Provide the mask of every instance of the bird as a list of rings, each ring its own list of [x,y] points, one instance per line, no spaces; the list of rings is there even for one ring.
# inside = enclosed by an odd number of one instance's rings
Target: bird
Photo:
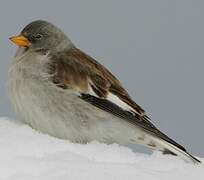
[[[138,105],[130,96],[121,83],[108,69],[93,58],[75,46],[74,44],[62,30],[50,22],[43,20],[35,20],[24,27],[20,34],[15,36],[10,37],[10,40],[18,46],[17,51],[9,68],[8,89],[11,101],[13,105],[19,120],[40,132],[59,138],[68,140],[71,142],[84,144],[93,141],[109,144],[116,143],[123,145],[132,144],[140,144],[154,151],[160,151],[164,154],[169,154],[177,156],[190,163],[197,164],[201,161],[186,151],[184,147],[169,137],[161,131],[154,125],[141,106]]]

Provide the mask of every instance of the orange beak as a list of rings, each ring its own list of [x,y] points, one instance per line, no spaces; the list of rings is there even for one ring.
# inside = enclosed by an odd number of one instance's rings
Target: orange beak
[[[27,38],[22,35],[17,35],[19,36],[14,36],[10,38],[9,38],[12,42],[21,47],[29,47],[31,43],[30,42]]]

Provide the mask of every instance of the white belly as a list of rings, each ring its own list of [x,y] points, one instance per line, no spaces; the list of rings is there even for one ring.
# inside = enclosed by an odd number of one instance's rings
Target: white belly
[[[84,143],[94,140],[107,143],[112,143],[114,142],[122,144],[133,143],[139,143],[140,139],[146,135],[138,128],[136,126],[132,125],[125,121],[101,110],[80,99],[77,94],[76,94],[70,90],[63,90],[50,83],[45,79],[40,78],[36,76],[31,75],[27,68],[22,68],[21,64],[14,64],[10,70],[9,86],[10,96],[20,120],[41,132],[49,134],[53,136],[65,139],[69,139],[70,141]]]

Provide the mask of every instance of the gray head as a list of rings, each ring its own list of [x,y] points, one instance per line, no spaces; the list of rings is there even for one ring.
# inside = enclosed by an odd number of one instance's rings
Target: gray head
[[[56,52],[68,49],[74,46],[73,44],[68,38],[59,28],[48,22],[42,20],[39,20],[32,22],[25,27],[22,31],[19,36],[17,36],[10,38],[13,42],[19,46],[27,47],[29,51],[30,50],[34,51],[43,50],[52,50],[52,52]]]

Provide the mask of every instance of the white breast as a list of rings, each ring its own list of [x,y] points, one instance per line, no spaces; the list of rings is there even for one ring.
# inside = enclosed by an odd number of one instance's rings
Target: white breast
[[[21,58],[15,59],[10,69],[9,76],[9,88],[10,96],[18,116],[20,120],[38,130],[56,137],[71,140],[69,141],[84,143],[94,140],[109,143],[117,142],[120,143],[127,143],[132,142],[132,140],[136,141],[141,134],[141,130],[123,120],[101,110],[80,99],[76,93],[71,90],[65,90],[58,88],[50,82],[48,74],[46,74],[43,63],[45,58],[33,55],[31,59],[29,54],[24,54]],[[108,96],[109,99],[116,103],[119,103],[124,108],[130,109],[115,96]],[[126,132],[125,136],[120,132]]]
[[[75,134],[77,134],[77,130],[75,127],[74,129],[75,123],[66,120],[68,116],[70,121],[74,118],[73,108],[69,105],[76,101],[77,96],[72,95],[71,91],[69,95],[64,95],[69,93],[68,91],[65,92],[51,84],[49,80],[49,76],[39,65],[39,63],[32,66],[32,62],[24,62],[29,60],[25,56],[19,61],[13,63],[10,69],[9,76],[9,90],[10,96],[16,112],[20,120],[38,130],[45,133],[58,137],[66,139],[69,137],[69,139],[74,139]],[[36,55],[34,61],[40,61],[44,59]],[[67,126],[69,126],[69,131],[67,130]],[[29,59],[31,61],[33,59]]]

